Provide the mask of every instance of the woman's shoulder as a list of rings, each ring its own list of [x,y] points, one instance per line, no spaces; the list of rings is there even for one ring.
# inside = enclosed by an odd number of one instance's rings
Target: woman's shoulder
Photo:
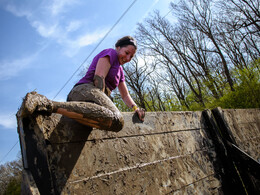
[[[107,48],[109,49],[105,49],[100,52],[101,55],[117,55],[117,54],[116,50],[112,48]]]
[[[111,65],[113,66],[119,64],[118,60],[117,51],[115,49],[109,48],[107,49],[105,49],[99,53],[98,57],[100,58],[102,57],[109,56]]]

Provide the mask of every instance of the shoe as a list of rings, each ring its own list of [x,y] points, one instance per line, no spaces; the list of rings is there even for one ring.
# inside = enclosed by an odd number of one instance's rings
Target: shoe
[[[27,93],[23,101],[22,107],[23,109],[22,116],[30,115],[34,113],[35,112],[41,112],[49,114],[51,114],[53,109],[53,105],[52,101],[48,99],[44,96],[37,93],[38,92],[32,91],[34,92]]]

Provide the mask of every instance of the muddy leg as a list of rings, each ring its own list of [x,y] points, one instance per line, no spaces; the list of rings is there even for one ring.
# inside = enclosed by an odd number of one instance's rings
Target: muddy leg
[[[47,99],[45,96],[41,95],[34,91],[33,92],[27,93],[23,101],[22,106],[22,111],[21,116],[24,117],[25,117],[32,114],[33,112],[38,111],[45,112],[51,114],[53,111],[53,103],[52,101]]]
[[[108,96],[102,92],[97,88],[92,85],[94,84],[83,84],[73,88],[69,94],[68,99],[69,103],[75,102],[79,102],[78,107],[73,104],[74,109],[71,106],[67,109],[61,105],[57,106],[66,110],[59,109],[58,111],[65,115],[67,114],[71,115],[71,113],[65,113],[74,110],[74,113],[81,114],[81,116],[74,119],[82,123],[94,127],[107,130],[114,131],[118,131],[122,129],[124,124],[123,117],[121,113]]]
[[[110,99],[101,91],[90,84],[83,84],[75,87],[68,96],[69,102],[57,102],[49,100],[46,97],[36,93],[37,92],[32,92],[27,94],[23,103],[24,111],[23,115],[27,115],[31,114],[35,111],[42,111],[50,113],[58,113],[68,117],[76,120],[82,124],[101,129],[105,130],[114,131],[119,131],[123,128],[124,122],[122,114],[120,112]]]
[[[54,106],[56,109],[56,113],[58,113],[68,117],[74,119],[83,124],[86,125],[100,129],[112,131],[119,131],[123,128],[123,124],[124,124],[123,118],[120,112],[114,112],[109,109],[94,103],[84,102],[78,102],[74,101],[72,102],[53,102]]]

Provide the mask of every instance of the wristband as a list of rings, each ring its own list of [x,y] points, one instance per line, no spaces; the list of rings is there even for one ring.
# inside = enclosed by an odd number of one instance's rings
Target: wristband
[[[132,107],[133,111],[135,111],[139,108],[135,105]]]

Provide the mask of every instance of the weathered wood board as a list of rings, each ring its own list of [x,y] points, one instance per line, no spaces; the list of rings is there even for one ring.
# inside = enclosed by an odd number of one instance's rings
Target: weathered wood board
[[[221,181],[214,166],[216,159],[213,143],[207,135],[205,123],[202,116],[202,112],[160,112],[156,113],[148,113],[144,123],[133,123],[132,118],[132,113],[124,113],[125,123],[124,129],[117,133],[91,129],[65,117],[55,114],[49,117],[45,116],[33,116],[23,125],[25,134],[25,138],[28,131],[33,132],[29,139],[35,139],[36,148],[41,155],[34,155],[35,151],[27,152],[30,157],[27,160],[32,170],[32,174],[38,184],[39,191],[46,192],[46,187],[53,188],[48,191],[54,194],[174,194],[191,193],[214,194],[218,194],[222,192]],[[42,170],[48,171],[47,178],[43,178],[41,172]],[[42,185],[40,181],[45,181],[49,179],[49,185]],[[42,168],[40,166],[47,166],[47,169]]]

